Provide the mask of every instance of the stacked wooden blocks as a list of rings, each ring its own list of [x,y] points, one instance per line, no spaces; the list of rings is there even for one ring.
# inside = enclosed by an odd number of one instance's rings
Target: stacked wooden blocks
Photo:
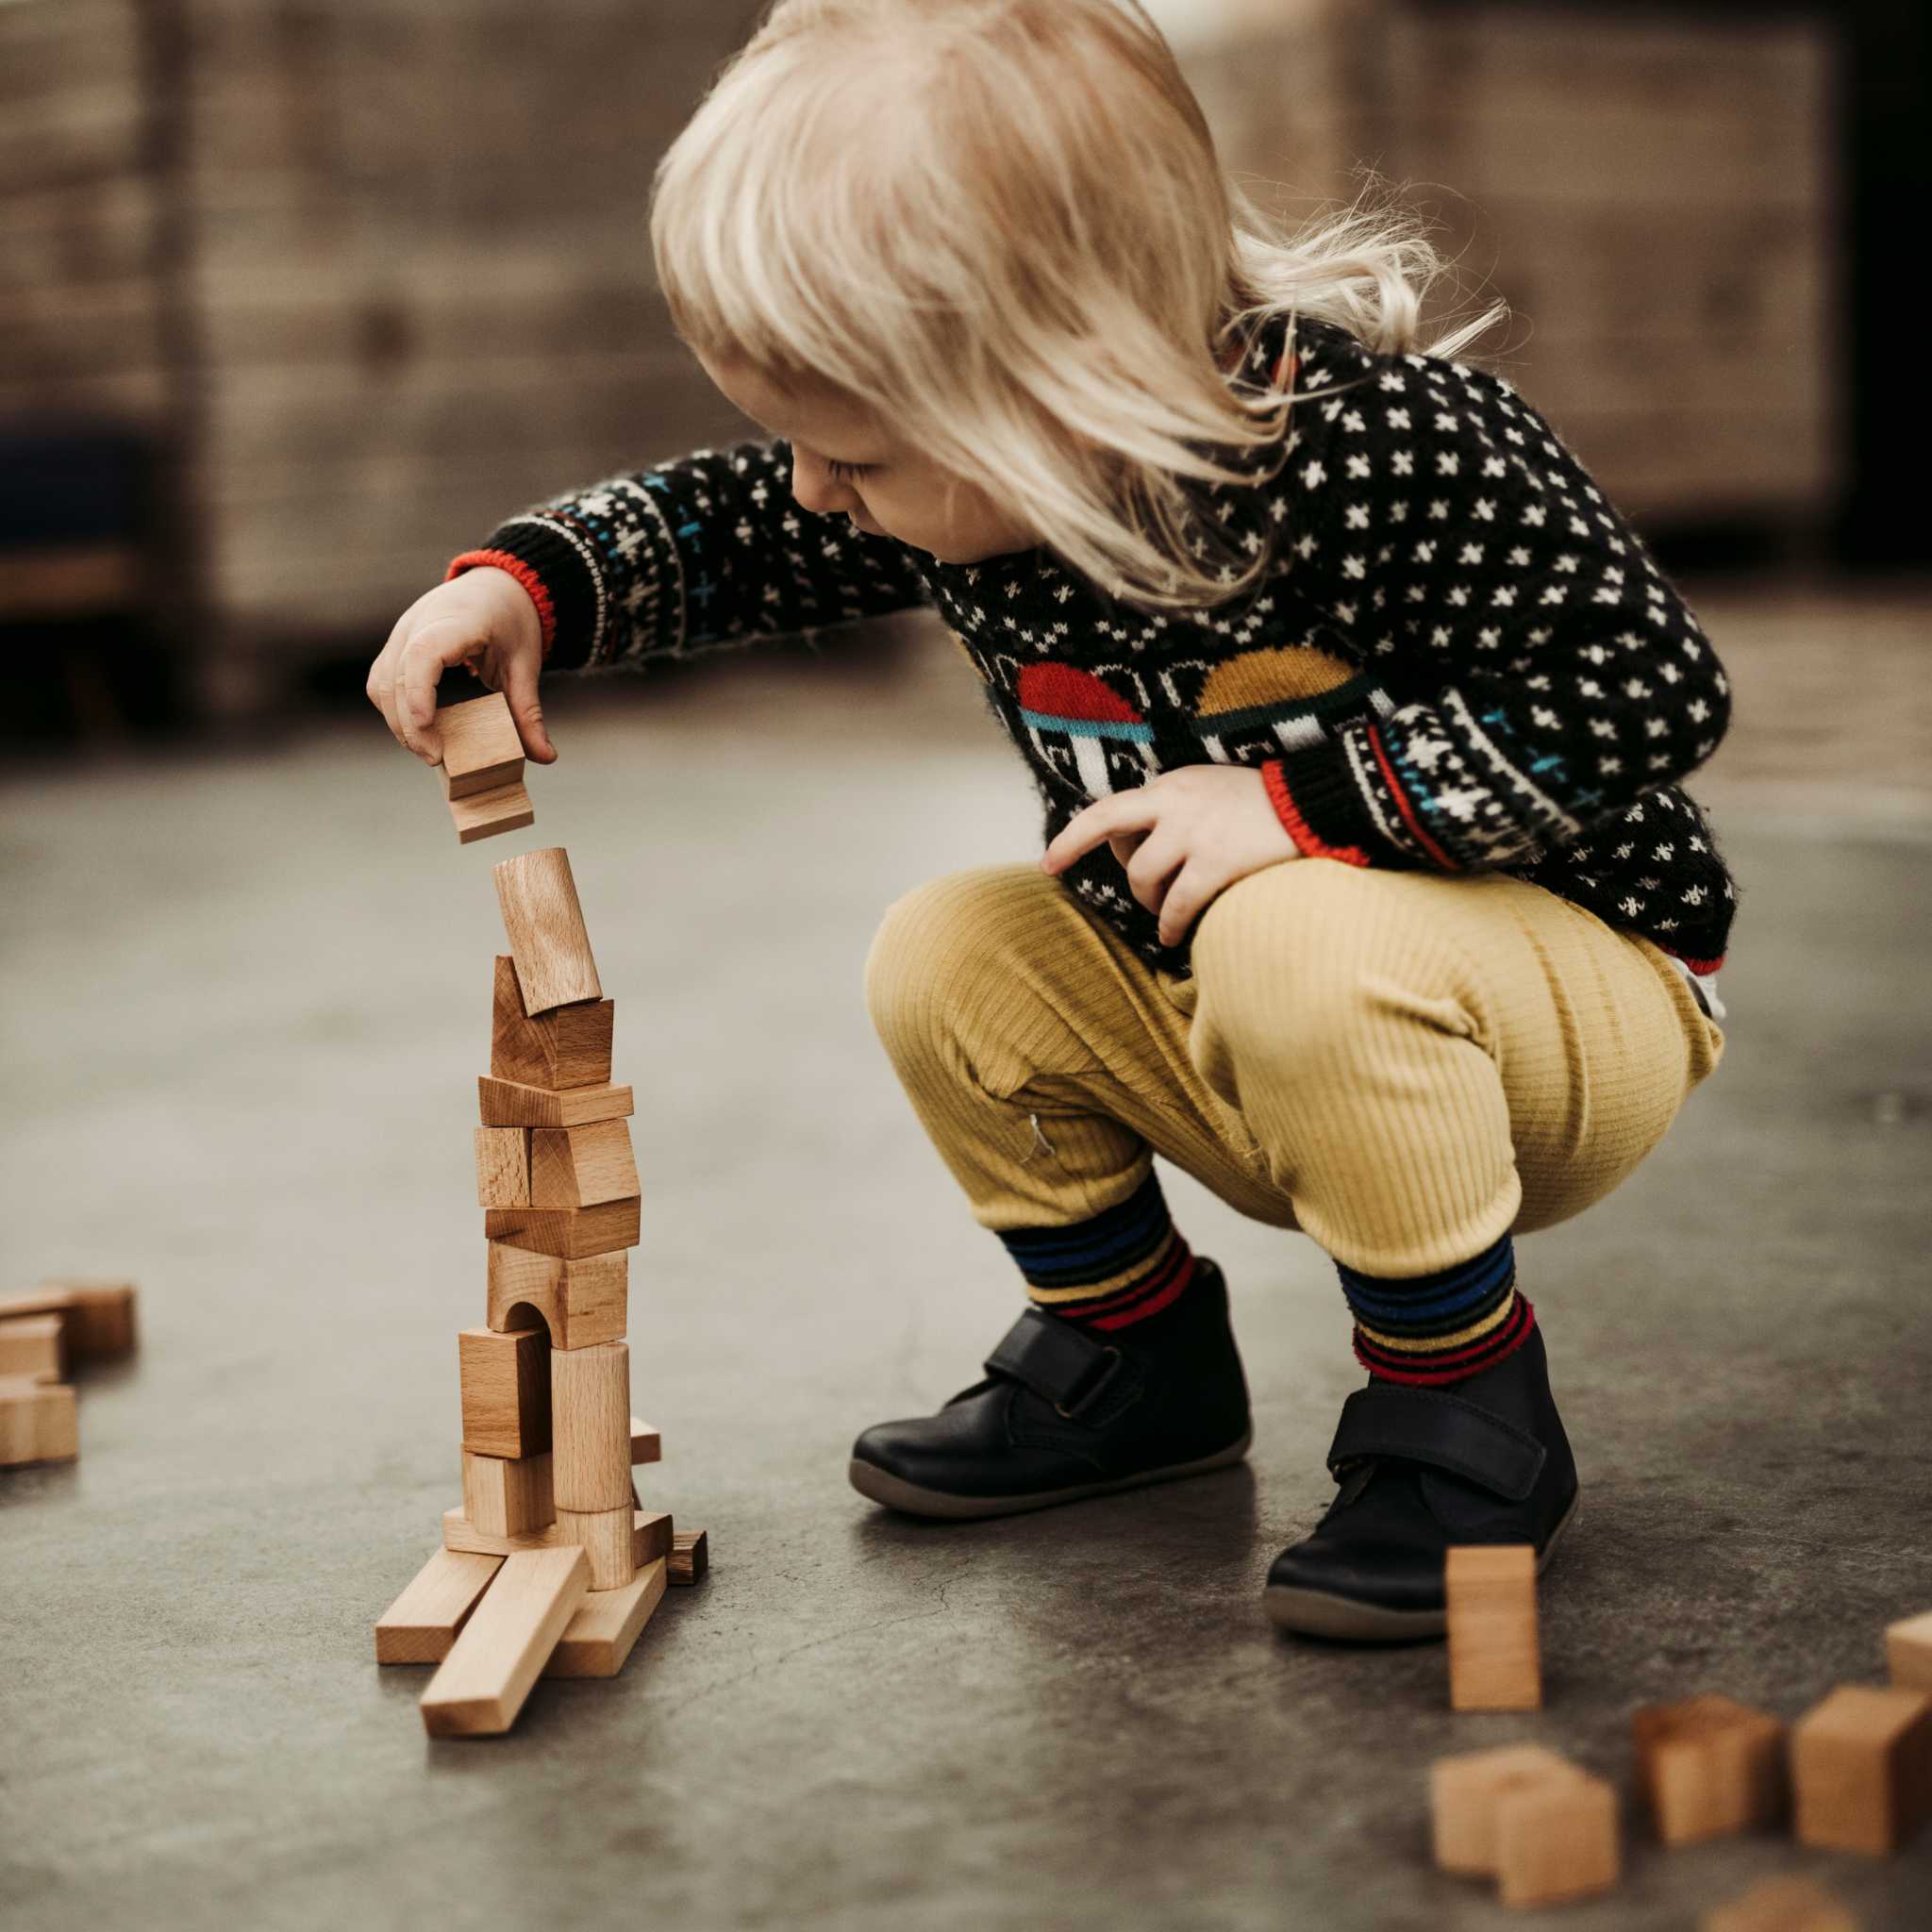
[[[523,780],[525,758],[516,724],[501,692],[439,709],[435,717],[443,753],[440,768],[448,807],[462,844],[533,824],[534,811]]]
[[[0,1299],[0,1468],[76,1459],[79,1450],[76,1398],[68,1379],[75,1364],[129,1354],[135,1346],[135,1289],[127,1283],[49,1282],[29,1292]]]

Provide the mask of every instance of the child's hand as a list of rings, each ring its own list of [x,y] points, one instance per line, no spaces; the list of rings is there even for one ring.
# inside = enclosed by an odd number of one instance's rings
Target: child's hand
[[[543,724],[537,691],[542,658],[541,620],[533,600],[512,575],[496,568],[479,567],[439,585],[416,600],[399,618],[367,678],[366,692],[402,745],[431,765],[441,761],[441,744],[433,724],[438,681],[446,668],[467,662],[483,684],[505,693],[527,758],[546,765],[558,758]]]
[[[1248,874],[1300,856],[1267,793],[1263,774],[1251,767],[1202,763],[1159,774],[1141,787],[1109,795],[1083,808],[1048,845],[1040,865],[1053,875],[1106,840],[1124,870],[1136,900],[1159,916],[1158,936],[1162,945],[1176,945],[1215,895]]]

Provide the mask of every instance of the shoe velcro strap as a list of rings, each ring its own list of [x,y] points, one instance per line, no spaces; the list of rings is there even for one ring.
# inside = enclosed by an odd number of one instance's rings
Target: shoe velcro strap
[[[1104,1346],[1072,1324],[1029,1308],[1016,1323],[984,1363],[989,1372],[1009,1376],[1063,1411],[1072,1412],[1097,1392],[1122,1359],[1119,1350]]]
[[[1367,1457],[1392,1457],[1430,1465],[1469,1479],[1509,1502],[1524,1502],[1533,1491],[1547,1455],[1533,1436],[1491,1412],[1449,1392],[1374,1383],[1348,1396],[1326,1461],[1339,1480],[1345,1466]]]

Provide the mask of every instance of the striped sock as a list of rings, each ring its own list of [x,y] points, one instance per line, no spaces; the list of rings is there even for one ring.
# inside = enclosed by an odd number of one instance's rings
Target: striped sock
[[[1354,1351],[1374,1378],[1409,1385],[1442,1386],[1457,1382],[1498,1364],[1524,1343],[1534,1326],[1534,1307],[1516,1291],[1513,1242],[1507,1233],[1483,1252],[1448,1269],[1419,1277],[1395,1280],[1369,1276],[1338,1262],[1343,1291],[1356,1320]]]
[[[1024,1276],[1034,1307],[1097,1331],[1114,1331],[1138,1323],[1174,1305],[1193,1278],[1195,1257],[1174,1226],[1158,1178],[1152,1168],[1129,1197],[1088,1220],[1068,1225],[1004,1231],[1000,1236]]]

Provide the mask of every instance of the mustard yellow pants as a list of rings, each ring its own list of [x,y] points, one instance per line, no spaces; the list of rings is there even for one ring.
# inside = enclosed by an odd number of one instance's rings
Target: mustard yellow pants
[[[870,951],[865,978],[873,1019],[921,1120],[982,1225],[996,1231],[1076,1224],[1125,1199],[1159,1152],[1252,1219],[1305,1232],[1338,1260],[1371,1276],[1403,1278],[1456,1266],[1504,1235],[1558,1224],[1609,1193],[1660,1141],[1688,1094],[1719,1063],[1724,1038],[1663,953],[1541,888],[1499,874],[1443,876],[1301,858],[1263,869],[1221,892],[1197,922],[1189,979],[1156,971],[1033,864],[974,868],[924,884],[890,908]]]

